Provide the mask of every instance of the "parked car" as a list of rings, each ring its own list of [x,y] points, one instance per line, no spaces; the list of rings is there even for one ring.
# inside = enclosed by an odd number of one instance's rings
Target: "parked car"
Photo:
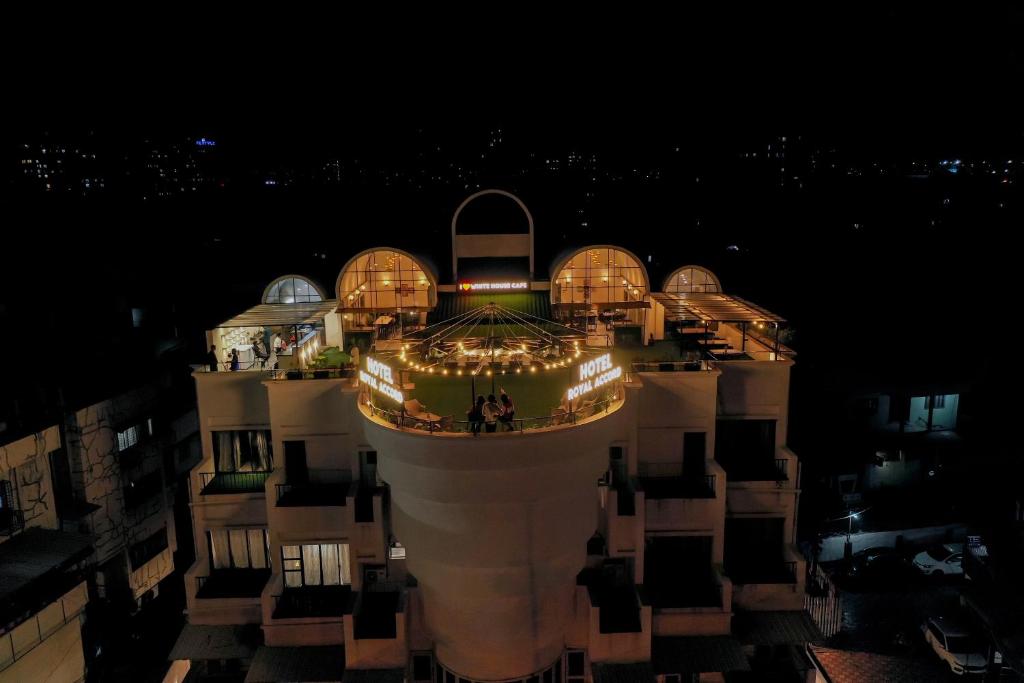
[[[957,675],[984,673],[989,667],[988,657],[989,647],[984,640],[976,636],[963,624],[953,619],[945,617],[931,617],[926,619],[922,627],[926,642],[940,658],[950,666],[952,672]],[[1002,665],[1002,654],[996,650],[993,654],[993,664]]]
[[[959,543],[950,543],[933,546],[917,554],[913,560],[913,565],[924,574],[935,576],[949,575],[954,576],[963,576],[962,558],[963,544]]]
[[[896,588],[904,586],[915,578],[916,573],[905,557],[891,547],[877,547],[858,551],[841,569],[841,581],[848,586],[853,587],[865,585]]]

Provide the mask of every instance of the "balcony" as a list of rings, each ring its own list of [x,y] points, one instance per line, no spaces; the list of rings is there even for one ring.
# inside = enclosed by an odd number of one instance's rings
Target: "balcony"
[[[274,602],[272,616],[273,620],[288,619],[318,619],[334,617],[341,618],[347,613],[351,613],[353,606],[353,593],[350,586],[302,586],[304,587],[286,588],[278,595],[273,596]]]
[[[727,541],[725,571],[733,583],[733,605],[735,609],[756,610],[794,610],[803,609],[806,563],[793,546],[780,544],[783,549],[781,554],[776,550],[775,555],[764,553],[740,553],[737,557],[729,540],[727,530]],[[757,540],[744,544],[741,538],[739,544],[757,548]],[[738,543],[734,538],[732,544]]]
[[[236,494],[243,493],[264,493],[265,483],[271,472],[266,472],[206,472],[200,473],[201,487],[200,495]]]
[[[314,480],[295,483],[283,483],[275,484],[276,494],[276,506],[286,508],[315,507],[342,507],[347,505],[348,492],[351,485],[350,481],[318,481]]]
[[[196,590],[195,597],[200,600],[211,599],[259,598],[270,576],[270,569],[227,569],[212,571],[208,576],[196,576]]]
[[[64,585],[63,590],[44,606],[17,622],[5,624],[6,630],[0,637],[0,673],[26,655],[34,648],[71,621],[76,620],[88,604],[88,592],[86,583],[82,577],[67,577],[72,586]]]
[[[730,458],[720,463],[726,472],[729,483],[740,482],[761,482],[765,481],[780,482],[789,482],[789,458],[776,458],[772,459],[760,458],[747,460]]]
[[[639,482],[646,495],[646,500],[671,499],[691,499],[716,498],[716,474],[702,474],[670,476],[662,476],[652,473],[660,471],[654,464],[641,464],[641,474],[639,478]]]
[[[730,564],[727,571],[734,584],[742,585],[751,584],[792,584],[797,582],[797,562],[780,560],[774,561],[763,560]]]
[[[393,639],[397,637],[396,616],[404,610],[404,595],[399,584],[373,584],[373,585],[358,593],[352,608],[353,622],[353,636],[354,640],[375,639]]]

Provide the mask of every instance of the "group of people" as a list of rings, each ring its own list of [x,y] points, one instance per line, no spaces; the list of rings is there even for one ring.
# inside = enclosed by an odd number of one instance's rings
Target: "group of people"
[[[467,417],[472,435],[477,436],[482,428],[488,433],[495,433],[500,422],[503,426],[505,431],[514,431],[514,425],[515,405],[502,386],[500,393],[500,400],[493,394],[488,395],[486,402],[483,395],[477,396],[476,401],[467,412]]]
[[[294,346],[296,342],[294,333],[289,337],[283,337],[280,333],[272,332],[270,328],[261,328],[249,338],[253,355],[253,364],[259,364],[259,368],[265,368],[269,363],[272,367],[276,367],[276,359],[271,363],[272,355],[280,355],[286,352],[290,346]],[[229,371],[237,371],[241,369],[240,357],[238,349],[232,348],[223,364]],[[219,370],[220,363],[216,346],[212,344],[206,356],[206,363],[211,373]]]
[[[210,372],[217,372],[219,369],[219,360],[215,345],[211,345],[209,351],[206,356],[206,364]],[[236,371],[240,370],[240,360],[238,350],[233,348],[230,352],[228,359],[224,364],[232,371]]]

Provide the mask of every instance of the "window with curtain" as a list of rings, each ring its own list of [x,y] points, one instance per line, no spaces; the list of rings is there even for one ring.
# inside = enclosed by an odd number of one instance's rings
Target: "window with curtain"
[[[269,542],[267,528],[224,528],[208,530],[211,569],[269,569]]]
[[[215,468],[218,473],[243,472],[267,472],[273,470],[273,463],[271,443],[271,434],[269,430],[242,430],[238,431],[218,431],[212,433]]]
[[[349,544],[327,543],[323,544],[282,545],[282,569],[284,576],[285,587],[347,585],[351,583],[349,564]]]

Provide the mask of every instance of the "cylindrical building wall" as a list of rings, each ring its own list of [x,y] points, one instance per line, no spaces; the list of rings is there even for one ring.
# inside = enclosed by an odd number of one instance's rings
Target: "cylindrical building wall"
[[[551,665],[563,650],[566,624],[571,612],[575,578],[586,559],[586,543],[597,527],[596,481],[608,467],[608,446],[615,438],[619,409],[581,424],[502,435],[434,434],[403,431],[368,418],[365,435],[378,452],[378,470],[391,489],[391,512],[395,534],[407,550],[407,565],[418,581],[423,598],[425,623],[435,641],[438,661],[465,678],[487,681],[523,677]]]

